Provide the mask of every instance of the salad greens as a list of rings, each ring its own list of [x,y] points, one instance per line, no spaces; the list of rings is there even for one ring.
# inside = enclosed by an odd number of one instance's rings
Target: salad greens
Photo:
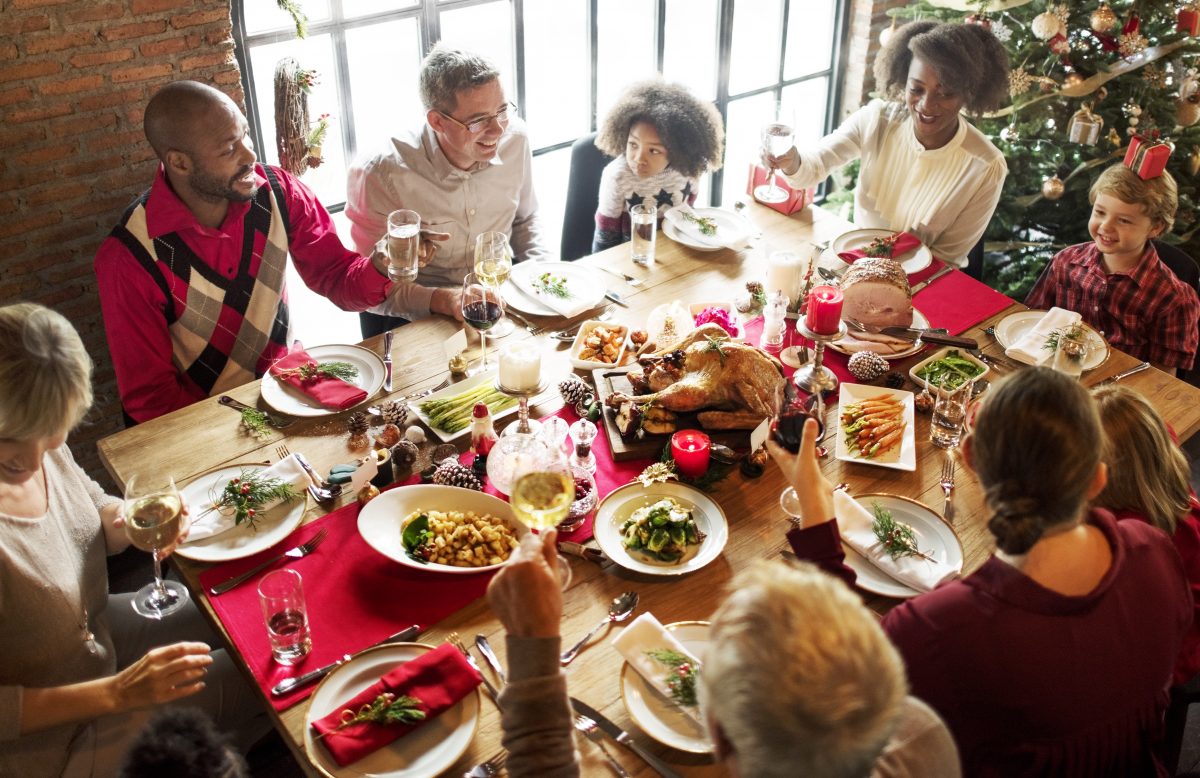
[[[640,552],[662,562],[675,563],[680,562],[690,546],[697,545],[705,538],[697,527],[691,511],[669,497],[637,509],[622,526],[622,543],[626,549]]]
[[[409,557],[422,564],[428,564],[428,559],[432,551],[431,547],[433,539],[433,534],[429,527],[429,519],[427,515],[422,513],[406,525],[402,534],[402,544]]]
[[[928,382],[932,386],[950,390],[956,389],[965,382],[973,379],[984,372],[984,368],[960,354],[958,350],[951,350],[942,358],[930,363],[916,372],[918,377]]]

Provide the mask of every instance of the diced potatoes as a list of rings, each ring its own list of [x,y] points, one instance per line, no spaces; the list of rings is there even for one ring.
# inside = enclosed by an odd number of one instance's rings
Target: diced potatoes
[[[421,514],[427,515],[432,539],[433,552],[427,562],[462,567],[483,567],[504,563],[519,543],[511,527],[503,519],[487,514],[478,514],[472,511],[422,511],[413,511],[401,524],[402,528]]]
[[[609,326],[601,324],[588,331],[583,339],[577,358],[583,361],[594,361],[615,364],[618,358],[628,330],[624,327],[619,325]]]

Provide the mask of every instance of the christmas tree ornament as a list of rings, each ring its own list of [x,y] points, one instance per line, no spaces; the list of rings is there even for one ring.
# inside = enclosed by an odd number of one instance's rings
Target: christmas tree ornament
[[[1142,77],[1147,86],[1153,89],[1165,89],[1167,86],[1167,76],[1166,72],[1155,64],[1152,63],[1145,66],[1142,70]]]
[[[1064,88],[1072,89],[1079,86],[1085,80],[1083,76],[1077,72],[1072,72],[1067,74],[1063,83]]]
[[[1133,14],[1126,23],[1118,40],[1118,49],[1123,58],[1132,58],[1143,51],[1148,45],[1148,40],[1140,31],[1141,20],[1137,15]]]
[[[1006,43],[1010,41],[1012,36],[1012,32],[1008,26],[1000,19],[996,19],[991,22],[991,32],[996,39],[1002,43]]]
[[[1177,22],[1176,29],[1189,35],[1194,37],[1200,34],[1200,4],[1196,3],[1188,3],[1177,12]]]
[[[438,465],[432,477],[432,482],[439,485],[452,486],[482,491],[482,485],[471,469],[464,466],[455,459],[447,459]]]
[[[991,20],[985,14],[979,13],[973,13],[964,18],[965,23],[979,26],[986,30],[991,30],[992,24]]]
[[[1156,133],[1151,136],[1133,135],[1123,161],[1124,165],[1137,173],[1141,179],[1148,180],[1162,175],[1173,148],[1171,144],[1158,138]]]
[[[879,35],[879,41],[882,46],[886,46],[894,33],[896,29],[896,18],[893,16],[889,27],[882,29]]]
[[[1041,188],[1042,196],[1048,200],[1055,201],[1061,198],[1065,191],[1065,182],[1056,174],[1042,182]]]
[[[1084,103],[1080,109],[1069,120],[1067,127],[1068,140],[1075,143],[1081,143],[1087,145],[1093,145],[1097,142],[1104,123],[1103,118],[1093,113],[1091,103]]]
[[[372,483],[368,483],[359,490],[356,495],[356,499],[360,505],[364,505],[376,497],[380,494],[379,488]]]
[[[1022,68],[1019,67],[1012,70],[1009,74],[1009,88],[1010,96],[1016,97],[1028,91],[1032,85],[1032,76]]]
[[[1071,46],[1065,34],[1060,33],[1049,39],[1048,46],[1051,52],[1060,56],[1069,53]]]
[[[1113,30],[1119,22],[1118,18],[1114,11],[1106,4],[1101,4],[1099,8],[1091,13],[1089,21],[1091,27],[1096,33],[1106,34]]]
[[[1200,146],[1194,147],[1186,162],[1186,168],[1190,176],[1195,176],[1200,174]]]
[[[1111,128],[1107,137],[1108,141],[1115,147],[1118,147],[1122,145],[1122,140],[1120,135],[1115,128]]]
[[[1067,4],[1063,3],[1054,5],[1050,10],[1059,20],[1063,28],[1064,34],[1069,21],[1070,12]]]
[[[1048,41],[1056,35],[1062,34],[1066,32],[1065,26],[1059,17],[1053,11],[1046,11],[1034,18],[1031,24],[1030,29],[1034,36],[1043,41]]]
[[[1176,106],[1176,124],[1182,127],[1189,127],[1195,125],[1200,119],[1200,95],[1194,95],[1188,98],[1177,101]]]
[[[1000,131],[1000,138],[1006,142],[1012,144],[1020,141],[1020,133],[1015,125],[1010,124]]]

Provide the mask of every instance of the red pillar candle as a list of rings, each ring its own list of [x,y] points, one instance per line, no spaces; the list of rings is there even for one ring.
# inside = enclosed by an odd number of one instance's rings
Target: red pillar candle
[[[806,315],[806,324],[809,330],[822,335],[830,335],[835,334],[840,330],[841,315],[843,304],[843,295],[840,289],[830,286],[815,286],[810,293]]]
[[[698,478],[706,472],[709,464],[710,454],[710,439],[708,435],[697,430],[683,430],[674,433],[671,439],[671,448],[677,471],[679,475],[685,478]]]

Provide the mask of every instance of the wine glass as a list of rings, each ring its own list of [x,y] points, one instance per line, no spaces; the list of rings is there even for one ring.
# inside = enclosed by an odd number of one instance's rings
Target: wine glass
[[[513,263],[512,251],[506,234],[496,231],[490,231],[478,235],[475,242],[474,265],[474,272],[485,283],[492,286],[499,292],[499,288],[510,276]],[[513,323],[504,317],[493,327],[490,334],[494,338],[504,337],[513,331]]]
[[[575,475],[562,451],[546,445],[538,455],[524,460],[517,467],[509,501],[515,515],[534,531],[554,528],[567,518],[575,499]],[[566,590],[571,578],[571,568],[562,557],[557,558],[562,588]]]
[[[805,399],[800,398],[797,390],[792,382],[785,381],[782,388],[777,390],[775,400],[775,418],[771,425],[771,434],[775,441],[792,453],[797,453],[800,448],[804,425],[808,418],[814,418],[818,423],[816,454],[820,458],[828,452],[820,445],[825,433],[825,404],[823,395],[818,391]],[[779,505],[796,523],[800,517],[799,501],[794,488],[789,486],[780,494]]]
[[[790,150],[794,143],[794,127],[793,112],[780,103],[776,103],[772,119],[762,127],[762,145],[767,154],[773,157],[782,156]],[[775,184],[775,168],[771,167],[768,171],[767,182],[754,189],[754,196],[758,201],[766,203],[778,203],[786,201],[789,195],[787,191]]]
[[[182,608],[189,600],[188,590],[177,582],[162,580],[161,561],[173,551],[186,527],[181,497],[172,477],[156,478],[150,476],[134,475],[127,484],[123,509],[126,532],[131,544],[140,550],[150,552],[153,556],[155,581],[139,590],[132,600],[133,609],[140,615],[147,618],[160,619]]]
[[[503,304],[497,287],[490,285],[474,273],[467,273],[464,278],[461,300],[461,308],[464,321],[481,335],[482,359],[480,370],[484,371],[489,367],[486,331],[492,328],[503,316]]]

